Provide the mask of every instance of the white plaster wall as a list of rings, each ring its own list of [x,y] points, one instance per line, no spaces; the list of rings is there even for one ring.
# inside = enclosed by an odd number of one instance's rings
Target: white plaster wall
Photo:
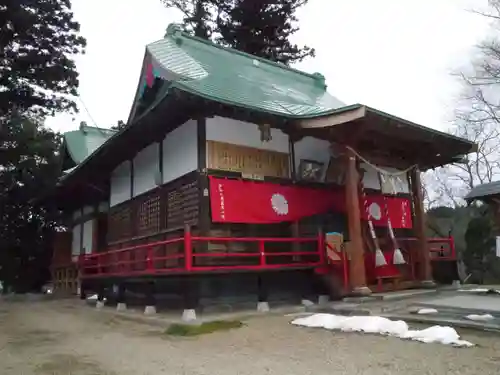
[[[363,183],[364,187],[372,189],[381,190],[381,186],[380,181],[378,174],[376,170],[370,166],[362,162],[361,167],[366,171],[363,178]],[[396,189],[396,193],[410,193],[409,182],[406,174],[401,174],[391,178],[395,179],[394,180],[394,186]],[[398,170],[390,167],[379,166],[379,168],[390,173],[398,172]]]
[[[330,160],[329,142],[324,140],[308,136],[294,143],[295,164],[296,170],[296,176],[299,176],[300,166],[300,162],[302,159],[306,159],[320,162],[324,163],[322,175],[323,180]]]
[[[393,179],[394,187],[396,188],[396,192],[399,193],[404,193],[408,194],[410,192],[410,188],[407,174],[405,172],[404,174],[400,174],[395,176],[390,177]],[[387,167],[382,167],[382,169],[386,170],[386,171],[394,173],[394,172],[398,172],[398,170],[393,168]]]
[[[83,207],[83,214],[86,215],[94,212],[94,206],[87,206]]]
[[[365,170],[365,172],[363,176],[363,184],[364,188],[366,188],[380,190],[381,188],[379,177],[376,170],[364,163],[360,164],[361,169]]]
[[[92,252],[93,236],[93,231],[94,227],[93,223],[94,219],[92,219],[83,223],[83,234],[82,245],[83,253],[85,254],[89,254]]]
[[[79,218],[79,216],[80,218],[82,214],[82,210],[80,209],[78,210],[74,212],[73,211],[72,218],[75,220]]]
[[[155,176],[159,173],[159,147],[158,143],[153,143],[140,151],[133,159],[134,172],[133,179],[133,194],[136,196],[155,188],[156,186]]]
[[[197,124],[196,120],[190,120],[168,134],[163,141],[163,183],[167,183],[188,173],[198,169],[198,163],[197,128]]]
[[[98,212],[104,213],[109,211],[109,202],[106,201],[104,202],[99,203],[98,208]]]
[[[71,252],[73,256],[80,255],[81,247],[81,234],[82,226],[83,225],[79,224],[72,228],[72,243]]]
[[[220,117],[206,118],[206,134],[207,140],[216,141],[268,150],[277,151],[289,154],[289,136],[278,129],[271,128],[271,133],[272,139],[268,142],[262,142],[260,139],[260,131],[257,125],[252,123],[244,122],[228,118]]]
[[[118,204],[131,198],[131,166],[129,161],[125,161],[125,162],[121,164],[113,171],[111,175],[110,190],[110,207],[114,206]]]

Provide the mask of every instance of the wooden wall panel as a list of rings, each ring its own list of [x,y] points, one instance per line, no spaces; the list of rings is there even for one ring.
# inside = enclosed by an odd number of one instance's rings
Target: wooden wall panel
[[[187,182],[175,188],[168,190],[166,196],[166,204],[167,218],[166,222],[167,228],[180,228],[187,224],[194,226],[198,223],[199,211],[199,190],[198,181]]]
[[[109,222],[108,229],[108,242],[118,241],[118,240],[132,236],[132,206],[130,203],[126,203],[119,206],[110,209],[108,218]]]
[[[118,248],[127,247],[134,241],[162,234],[177,229],[183,229],[186,224],[193,226],[198,225],[199,215],[200,192],[198,175],[193,173],[140,196],[110,209],[108,216],[108,233],[107,237],[109,248]]]
[[[137,235],[140,236],[150,234],[158,233],[160,229],[161,196],[159,190],[153,194],[148,196],[141,200],[137,206],[138,211],[137,218]]]

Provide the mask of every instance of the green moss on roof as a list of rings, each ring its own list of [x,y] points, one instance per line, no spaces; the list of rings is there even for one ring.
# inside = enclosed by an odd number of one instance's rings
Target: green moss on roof
[[[110,138],[117,131],[110,129],[106,129],[84,125],[82,125],[78,130],[67,132],[63,134],[64,142],[63,147],[65,147],[73,162],[77,165],[79,164],[88,157],[98,148]]]
[[[293,118],[313,117],[328,113],[346,105],[327,92],[324,77],[318,73],[310,74],[229,48],[222,47],[209,41],[192,36],[184,32],[176,25],[169,25],[165,38],[146,46],[146,62],[149,58],[156,75],[172,83],[172,87],[218,102]],[[138,91],[142,89],[147,68],[146,63]]]

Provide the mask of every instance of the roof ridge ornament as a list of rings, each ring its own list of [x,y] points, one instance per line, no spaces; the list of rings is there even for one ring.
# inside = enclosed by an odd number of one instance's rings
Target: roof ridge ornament
[[[182,33],[182,27],[180,24],[174,23],[170,23],[172,24],[169,24],[166,30],[165,38],[169,36],[180,36],[180,33]]]
[[[312,75],[317,83],[318,84],[322,87],[326,89],[327,87],[326,83],[326,79],[324,75],[318,72],[316,72],[312,74]]]
[[[87,134],[87,130],[86,128],[88,127],[86,122],[85,121],[81,121],[79,127],[79,129],[83,134]]]

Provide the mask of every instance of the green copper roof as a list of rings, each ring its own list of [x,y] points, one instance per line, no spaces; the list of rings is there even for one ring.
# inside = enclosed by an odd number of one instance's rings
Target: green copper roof
[[[75,164],[79,164],[90,155],[113,135],[117,132],[115,130],[98,128],[85,125],[81,125],[78,130],[67,132],[63,134],[64,144],[69,155]]]
[[[138,91],[139,97],[144,85],[145,77],[148,73],[172,83],[171,87],[179,89],[210,100],[293,118],[313,117],[325,114],[346,105],[326,92],[325,78],[319,73],[309,74],[232,49],[226,48],[183,32],[177,25],[169,25],[165,38],[147,45],[145,63],[143,67],[142,79]]]

